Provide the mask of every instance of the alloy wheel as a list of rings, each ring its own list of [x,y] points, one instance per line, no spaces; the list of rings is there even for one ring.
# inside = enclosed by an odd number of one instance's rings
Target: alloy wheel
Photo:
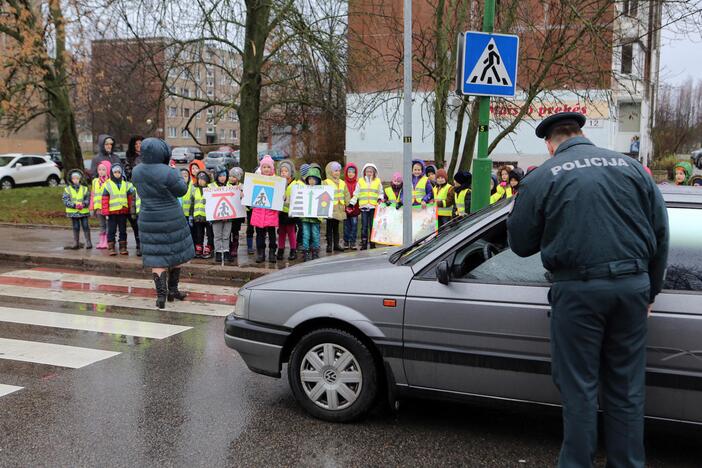
[[[315,346],[307,352],[302,360],[300,368],[300,379],[304,391],[309,399],[322,408],[329,410],[342,410],[352,405],[360,395],[363,383],[363,377],[360,366],[355,356],[345,348],[339,345],[331,343],[323,343]]]

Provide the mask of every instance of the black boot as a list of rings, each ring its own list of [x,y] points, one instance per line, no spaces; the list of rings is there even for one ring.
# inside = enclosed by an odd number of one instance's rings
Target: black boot
[[[277,252],[277,260],[282,261],[284,258],[284,249],[280,248],[279,248]]]
[[[165,271],[159,275],[153,272],[153,277],[157,294],[156,306],[160,309],[164,309],[166,300],[168,295],[168,273],[169,272]]]
[[[265,260],[265,248],[258,248],[257,250],[257,254],[255,262],[258,263],[263,263]]]
[[[333,251],[333,246],[331,241],[329,240],[328,239],[326,249],[326,253],[332,253]]]
[[[367,240],[362,240],[361,245],[360,251],[361,250],[367,250],[368,248],[368,244]]]
[[[216,252],[214,258],[214,263],[216,264],[220,264],[222,261],[222,253],[220,252]]]
[[[307,262],[309,259],[309,251],[304,249],[302,251],[302,260],[303,262]]]
[[[140,240],[137,240],[136,243],[136,255],[139,257],[143,256],[142,255]]]
[[[277,261],[276,249],[272,248],[269,249],[268,261],[271,263],[276,263]]]
[[[319,248],[315,248],[317,249],[311,249],[311,258],[312,260],[319,259]]]
[[[84,231],[85,243],[85,249],[89,250],[93,248],[93,247],[91,239],[91,235],[90,230],[86,230],[88,231]]]
[[[74,229],[73,234],[74,239],[73,244],[72,244],[68,246],[64,247],[64,249],[71,250],[76,250],[80,248],[79,237],[80,239],[80,231],[75,231]]]
[[[293,261],[297,259],[297,250],[295,249],[290,249],[290,253],[288,259],[288,260]]]
[[[170,270],[168,278],[168,285],[167,298],[169,302],[173,302],[175,299],[183,301],[187,297],[187,293],[180,292],[178,288],[180,278],[181,268],[174,268]]]

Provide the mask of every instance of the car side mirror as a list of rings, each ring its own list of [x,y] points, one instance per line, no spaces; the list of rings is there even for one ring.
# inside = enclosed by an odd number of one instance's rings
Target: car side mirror
[[[436,275],[438,280],[441,284],[448,285],[450,281],[450,270],[448,262],[444,260],[437,265],[436,270]]]
[[[19,170],[20,169],[24,166],[23,165],[22,163],[16,163],[14,167]]]

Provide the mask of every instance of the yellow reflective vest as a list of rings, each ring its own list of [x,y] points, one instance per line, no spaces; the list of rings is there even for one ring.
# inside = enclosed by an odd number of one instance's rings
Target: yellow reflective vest
[[[442,207],[439,202],[443,202],[446,203],[448,195],[450,188],[450,184],[446,184],[440,189],[437,187],[433,187],[434,198],[437,203],[438,216],[451,217],[453,214],[453,205]]]
[[[77,191],[71,185],[65,187],[64,193],[68,194],[72,203],[75,205],[84,203],[85,196],[87,195],[88,187],[81,185]],[[81,209],[66,207],[66,214],[74,214],[78,213],[82,215],[88,215],[90,211],[89,206],[85,206]]]
[[[498,186],[495,193],[490,198],[490,205],[504,198],[511,198],[513,195],[511,186],[507,185],[506,187],[499,185]]]
[[[292,189],[293,186],[298,185],[305,185],[302,181],[298,180],[294,180],[289,184],[288,184],[285,191],[285,195],[283,208],[283,212],[287,213],[289,212],[289,208]]]
[[[391,186],[384,188],[384,192],[389,202],[397,203],[399,201],[398,198],[393,190]]]
[[[131,184],[123,180],[119,188],[112,179],[108,179],[105,184],[105,191],[109,197],[109,204],[108,208],[109,212],[117,212],[128,207],[128,199],[129,187]]]
[[[137,215],[140,213],[141,205],[141,201],[135,186],[130,182],[127,182],[129,189],[132,189],[134,194],[135,204],[135,211]]]
[[[375,208],[378,204],[378,198],[382,184],[379,178],[373,179],[369,184],[364,177],[358,181],[359,194],[358,197],[358,204],[360,208],[370,205]]]
[[[102,196],[104,192],[104,186],[107,180],[103,183],[100,182],[99,177],[95,177],[92,181],[92,189],[91,194],[93,205],[93,210],[97,212],[101,211],[102,205]]]
[[[193,211],[193,218],[206,218],[205,203],[205,199],[204,194],[199,186],[192,189]]]
[[[346,185],[344,181],[340,179],[338,185],[333,179],[329,178],[324,181],[324,185],[329,185],[334,187],[334,204],[337,205],[345,206],[345,197]]]
[[[417,182],[417,183],[413,189],[413,201],[416,203],[421,203],[423,198],[426,194],[426,186],[429,181],[427,177],[423,175]]]
[[[465,199],[467,194],[471,193],[471,189],[464,189],[459,194],[455,196],[455,200],[456,210],[458,215],[463,215],[467,213],[470,209],[470,207],[466,207],[465,203]]]
[[[183,212],[185,217],[190,217],[190,212],[192,205],[192,200],[193,184],[188,182],[188,188],[185,194],[180,199]]]

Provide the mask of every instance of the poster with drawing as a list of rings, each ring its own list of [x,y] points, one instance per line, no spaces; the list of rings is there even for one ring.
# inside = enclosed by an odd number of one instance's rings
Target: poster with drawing
[[[312,186],[302,185],[293,185],[291,192],[289,217],[305,217],[328,218],[332,217],[334,196],[334,187],[325,185]]]
[[[205,198],[205,208],[207,221],[215,221],[239,218],[246,218],[246,213],[242,201],[241,191],[240,187],[226,186],[221,187],[208,187],[203,189],[203,194]]]
[[[243,205],[255,208],[264,208],[278,211],[282,211],[286,186],[286,179],[275,176],[265,176],[246,172],[245,176],[243,190],[244,195],[243,200]]]
[[[379,244],[397,246],[402,245],[403,228],[402,209],[396,209],[394,205],[388,207],[381,203],[376,209],[370,241]],[[424,209],[420,206],[414,206],[412,210],[413,240],[417,240],[430,234],[438,229],[438,219],[436,205],[430,204]]]

